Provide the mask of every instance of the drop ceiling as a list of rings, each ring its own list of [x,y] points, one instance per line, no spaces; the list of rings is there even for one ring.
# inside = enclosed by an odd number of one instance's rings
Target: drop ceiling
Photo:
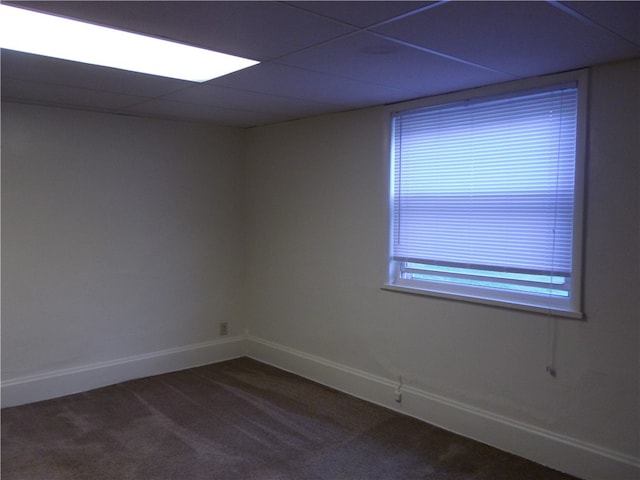
[[[3,100],[141,116],[212,123],[238,127],[251,127],[323,114],[397,102],[496,83],[640,57],[640,1],[567,2],[537,2],[307,1],[303,2],[249,1],[172,1],[108,2],[27,1],[4,3],[176,41],[258,60],[259,65],[203,83],[182,81],[2,50],[1,88]]]

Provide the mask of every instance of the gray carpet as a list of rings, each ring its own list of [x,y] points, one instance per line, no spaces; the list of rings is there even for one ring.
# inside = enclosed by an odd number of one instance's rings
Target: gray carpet
[[[2,480],[126,480],[130,479],[247,480],[431,479],[436,480],[567,480],[573,478],[520,458],[458,436],[247,358],[128,382],[61,398],[2,410]]]

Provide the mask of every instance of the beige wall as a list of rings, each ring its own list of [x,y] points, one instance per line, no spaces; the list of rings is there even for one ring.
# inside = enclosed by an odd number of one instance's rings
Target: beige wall
[[[241,276],[238,266],[242,260],[238,188],[240,183],[239,130],[14,104],[2,104],[2,372],[4,380],[117,359],[217,339],[219,321],[230,321],[231,334],[240,332]]]
[[[565,319],[558,321],[556,365],[559,376],[552,378],[545,370],[549,353],[549,319],[536,314],[380,290],[386,278],[388,169],[385,133],[388,120],[386,109],[378,108],[260,128],[248,132],[247,176],[248,212],[248,321],[252,335],[394,381],[401,374],[405,382],[419,389],[519,421],[634,456],[638,453],[640,273],[639,200],[639,76],[636,62],[592,69],[586,209],[585,272],[585,321]]]

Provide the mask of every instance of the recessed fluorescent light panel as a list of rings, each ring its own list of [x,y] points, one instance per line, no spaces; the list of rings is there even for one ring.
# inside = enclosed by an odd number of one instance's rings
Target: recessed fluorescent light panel
[[[59,17],[0,4],[0,48],[74,61],[196,82],[203,82],[260,63],[256,61],[199,48]]]

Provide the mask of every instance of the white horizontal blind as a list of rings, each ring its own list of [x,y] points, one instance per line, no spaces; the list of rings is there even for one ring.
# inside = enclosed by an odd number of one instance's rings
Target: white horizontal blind
[[[457,276],[464,275],[464,269],[553,276],[570,279],[572,266],[573,224],[577,106],[577,88],[572,87],[508,98],[452,104],[406,111],[393,116],[392,261],[451,267]]]

